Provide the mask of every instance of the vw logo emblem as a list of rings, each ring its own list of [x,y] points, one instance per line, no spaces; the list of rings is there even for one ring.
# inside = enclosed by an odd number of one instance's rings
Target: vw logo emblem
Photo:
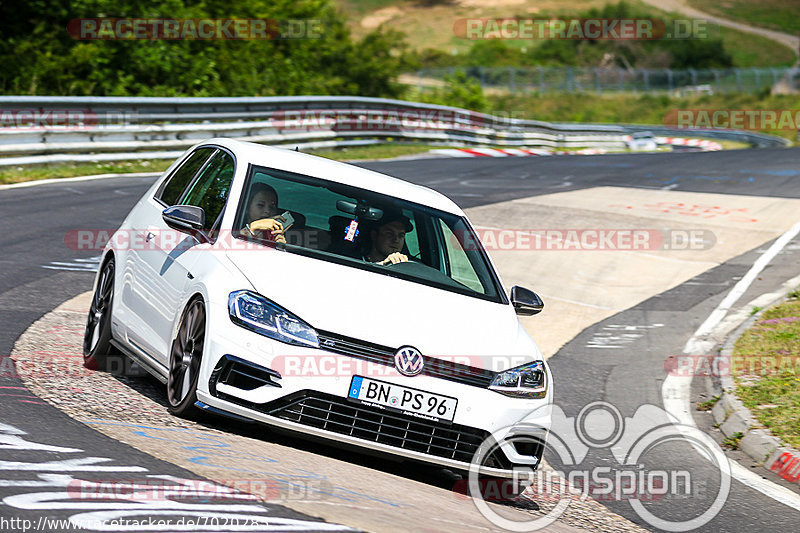
[[[419,374],[422,372],[424,365],[424,360],[422,354],[415,348],[408,346],[404,346],[397,350],[394,357],[395,368],[402,374],[406,376],[414,376]]]

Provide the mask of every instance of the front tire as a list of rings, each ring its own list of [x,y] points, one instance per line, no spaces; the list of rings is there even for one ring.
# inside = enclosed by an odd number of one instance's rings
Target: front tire
[[[170,365],[167,386],[167,397],[169,405],[169,411],[174,415],[186,418],[195,418],[202,412],[194,405],[197,401],[197,386],[205,340],[206,320],[205,306],[202,298],[198,297],[192,301],[186,309],[181,319],[176,336],[172,343],[170,358]]]
[[[115,262],[113,256],[104,265],[100,274],[90,307],[83,343],[84,366],[92,370],[106,370],[108,356],[118,353],[111,344],[111,313],[113,304],[114,290]]]

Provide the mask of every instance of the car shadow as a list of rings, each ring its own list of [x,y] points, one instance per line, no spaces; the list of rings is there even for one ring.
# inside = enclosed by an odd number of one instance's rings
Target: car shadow
[[[248,422],[214,413],[205,412],[193,420],[174,418],[189,426],[196,425],[200,427],[249,438],[254,438],[320,456],[401,477],[433,487],[467,497],[469,492],[467,479],[464,475],[438,465],[403,460],[396,457],[369,452],[357,447],[312,436],[300,437],[292,432],[257,422]],[[125,367],[125,371],[110,374],[120,383],[167,410],[166,386],[135,363],[130,361]],[[530,511],[538,511],[541,507],[527,495],[520,497],[507,497],[491,500],[495,503]],[[253,426],[257,426],[264,431],[253,432]]]

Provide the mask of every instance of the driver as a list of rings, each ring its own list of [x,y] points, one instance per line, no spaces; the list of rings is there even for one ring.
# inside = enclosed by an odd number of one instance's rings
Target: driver
[[[386,211],[380,221],[378,227],[370,232],[371,248],[362,258],[366,261],[380,265],[395,264],[409,261],[408,257],[402,253],[405,243],[405,235],[413,230],[413,226],[409,220],[399,212],[392,212]]]

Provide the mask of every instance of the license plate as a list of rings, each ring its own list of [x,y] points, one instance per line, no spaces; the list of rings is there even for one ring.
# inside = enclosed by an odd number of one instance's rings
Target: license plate
[[[418,418],[430,420],[452,422],[457,406],[457,399],[399,385],[357,376],[353,376],[348,395],[349,399],[358,401],[363,404],[368,405]]]

